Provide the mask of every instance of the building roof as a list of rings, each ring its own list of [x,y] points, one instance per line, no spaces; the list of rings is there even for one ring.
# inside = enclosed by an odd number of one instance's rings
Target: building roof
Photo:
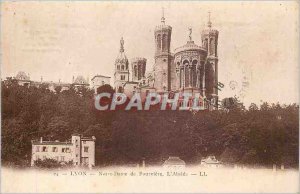
[[[186,163],[178,157],[171,157],[171,156],[162,164],[165,165],[185,165]]]
[[[136,57],[131,59],[131,63],[136,63],[141,62],[146,63],[147,61],[147,59],[142,57]]]
[[[194,41],[189,41],[184,45],[175,49],[175,53],[178,53],[184,51],[188,51],[193,50],[202,51],[206,52],[206,50],[202,47],[195,44]]]
[[[52,141],[43,141],[36,140],[32,141],[32,144],[35,145],[72,145],[72,143],[70,142],[66,142]]]
[[[125,82],[124,86],[127,85],[138,85],[139,82],[132,81],[128,81],[126,82]]]
[[[69,141],[62,142],[57,140],[55,141],[46,141],[42,140],[42,137],[41,140],[32,140],[32,144],[35,145],[72,145],[71,139],[67,140]],[[82,141],[94,141],[96,140],[95,136],[87,137],[85,137],[81,134],[75,133],[71,135],[74,136],[80,136]]]
[[[82,76],[81,75],[77,76],[77,77],[74,82],[73,84],[88,85],[88,84],[87,80]]]
[[[155,29],[155,33],[156,32],[167,30],[172,30],[172,27],[168,25],[164,24],[160,24],[162,25],[157,25]]]
[[[220,164],[221,162],[216,159],[215,156],[209,156],[201,160],[201,164],[203,161],[203,163],[210,164]]]
[[[112,78],[108,76],[98,75],[98,74],[94,76],[91,80],[93,80],[97,77],[110,78]]]
[[[125,64],[129,64],[128,59],[125,54],[124,43],[124,41],[123,36],[120,41],[120,50],[119,54],[116,59],[115,63]]]
[[[26,73],[22,71],[19,71],[16,76],[15,79],[19,80],[30,81],[30,79],[29,75],[26,75]]]

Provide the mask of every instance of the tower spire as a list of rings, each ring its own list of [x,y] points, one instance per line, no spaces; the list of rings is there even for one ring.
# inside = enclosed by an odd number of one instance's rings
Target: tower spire
[[[211,12],[209,10],[208,15],[208,27],[211,28],[212,24],[210,16],[211,16]]]
[[[120,41],[120,52],[123,53],[124,51],[124,41],[123,36]]]
[[[164,7],[162,7],[162,15],[161,20],[162,24],[165,24],[164,9]]]

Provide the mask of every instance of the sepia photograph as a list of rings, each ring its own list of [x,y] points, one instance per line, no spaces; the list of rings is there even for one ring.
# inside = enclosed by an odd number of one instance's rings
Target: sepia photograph
[[[1,2],[0,32],[1,38],[1,193],[299,193],[299,1],[96,1],[75,1],[10,0]]]

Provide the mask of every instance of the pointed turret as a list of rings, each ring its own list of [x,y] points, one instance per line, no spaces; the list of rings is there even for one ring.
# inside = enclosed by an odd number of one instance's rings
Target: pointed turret
[[[114,82],[115,90],[118,92],[122,92],[124,84],[129,81],[129,63],[127,58],[125,54],[124,43],[124,41],[123,36],[120,41],[120,50],[119,54],[115,61],[115,65]]]

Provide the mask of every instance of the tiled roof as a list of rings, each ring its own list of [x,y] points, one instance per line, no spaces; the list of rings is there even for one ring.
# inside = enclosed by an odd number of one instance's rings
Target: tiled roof
[[[178,157],[170,157],[162,164],[165,165],[185,165],[186,163]]]

